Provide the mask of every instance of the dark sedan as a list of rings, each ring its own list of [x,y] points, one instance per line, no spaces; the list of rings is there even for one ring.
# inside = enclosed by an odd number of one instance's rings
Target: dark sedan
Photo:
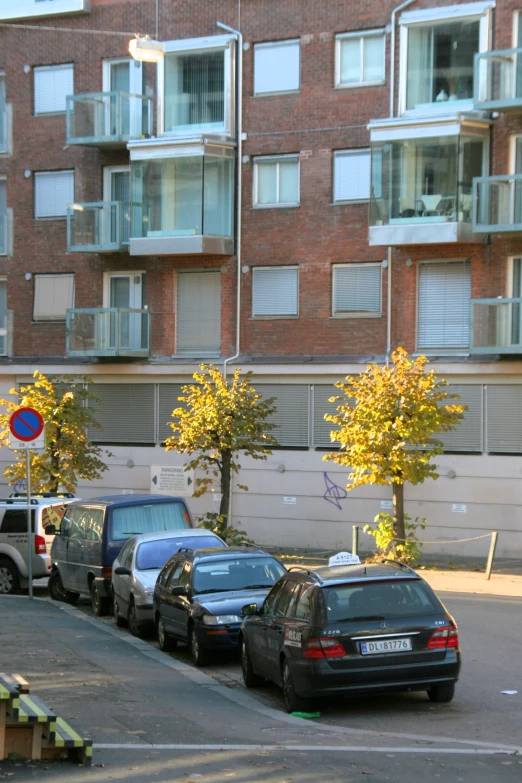
[[[238,633],[243,619],[242,608],[245,604],[260,606],[273,585],[285,572],[285,568],[277,559],[255,547],[241,546],[224,549],[181,550],[164,566],[157,579],[153,600],[153,610],[160,649],[167,651],[173,650],[179,641],[189,643],[194,663],[199,667],[209,662],[211,650],[237,648]]]

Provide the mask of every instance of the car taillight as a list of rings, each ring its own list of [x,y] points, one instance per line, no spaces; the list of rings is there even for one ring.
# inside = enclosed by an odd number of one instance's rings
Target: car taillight
[[[340,658],[345,656],[346,652],[344,648],[336,639],[326,638],[310,638],[303,646],[303,657],[310,659],[319,659],[325,657],[329,659],[334,658]]]
[[[35,552],[37,555],[46,553],[46,541],[44,537],[39,535],[35,535]]]
[[[459,646],[458,631],[455,626],[438,629],[433,631],[427,645],[427,649],[437,649],[456,648]]]
[[[102,578],[106,578],[108,579],[112,578],[112,566],[108,567],[102,567]]]

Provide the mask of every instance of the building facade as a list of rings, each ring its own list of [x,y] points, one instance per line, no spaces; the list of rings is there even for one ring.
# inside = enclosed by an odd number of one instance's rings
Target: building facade
[[[245,462],[240,479],[250,490],[233,492],[233,520],[261,543],[328,548],[349,544],[352,524],[366,524],[390,504],[387,488],[365,488],[346,494],[346,472],[322,459],[330,448],[330,425],[324,421],[335,381],[364,369],[369,361],[383,362],[397,345],[427,356],[468,406],[459,430],[445,435],[439,480],[405,490],[407,513],[429,519],[426,551],[479,555],[487,552],[487,539],[457,543],[500,530],[499,553],[505,557],[522,555],[522,34],[521,13],[512,0],[469,2],[366,3],[253,0],[198,0],[192,3],[139,0],[0,0],[0,387],[4,392],[30,379],[35,366],[44,372],[88,374],[101,401],[99,441],[110,446],[109,470],[102,481],[78,488],[80,496],[154,489],[151,467],[182,466],[183,458],[162,448],[180,388],[202,361],[253,370],[256,388],[276,399],[275,430],[280,446],[266,462]],[[127,51],[134,32],[163,42],[156,64],[132,59]],[[215,508],[211,495],[191,503],[196,513]]]

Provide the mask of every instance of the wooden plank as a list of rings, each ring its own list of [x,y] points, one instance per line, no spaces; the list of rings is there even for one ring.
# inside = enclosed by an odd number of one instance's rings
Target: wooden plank
[[[17,693],[28,694],[30,691],[29,684],[27,680],[18,674],[12,674],[0,672],[0,680],[4,680],[6,685],[9,684],[19,692]]]
[[[36,724],[33,728],[32,748],[31,753],[31,760],[41,760],[42,744],[42,724]]]

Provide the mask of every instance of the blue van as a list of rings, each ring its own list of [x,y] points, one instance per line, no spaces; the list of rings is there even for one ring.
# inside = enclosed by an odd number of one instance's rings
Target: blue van
[[[75,603],[81,595],[90,595],[94,612],[99,616],[108,614],[112,606],[112,564],[125,543],[130,537],[144,533],[176,530],[195,527],[188,508],[182,497],[144,495],[108,496],[69,503],[53,541],[51,552],[52,569],[49,579],[49,591],[52,599]]]

